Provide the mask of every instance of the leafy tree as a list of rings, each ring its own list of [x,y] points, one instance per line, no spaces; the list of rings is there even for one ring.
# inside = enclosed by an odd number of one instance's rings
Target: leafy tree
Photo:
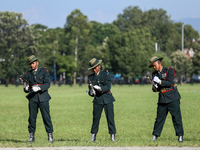
[[[183,51],[180,50],[178,50],[176,51],[171,54],[172,64],[172,65],[176,72],[177,76],[181,77],[183,75],[186,77],[190,77],[192,72],[193,72],[192,65],[192,59],[188,57],[188,56],[181,52]]]
[[[151,10],[144,12],[143,19],[143,26],[148,27],[150,30],[153,37],[156,37],[156,41],[158,44],[158,50],[161,51],[166,52],[166,44],[168,41],[170,37],[171,39],[173,32],[173,23],[169,16],[168,16],[166,11],[162,9],[151,9]]]
[[[197,52],[194,57],[193,60],[194,69],[194,73],[199,75],[200,73],[200,52]]]
[[[75,61],[75,65],[74,80],[74,84],[76,84],[76,80],[77,72],[77,70],[79,74],[78,66],[82,65],[83,60],[82,57],[85,52],[87,45],[90,41],[90,31],[92,27],[91,23],[88,22],[88,20],[87,16],[83,15],[80,10],[76,9],[67,17],[67,18],[65,26],[66,34],[66,45],[68,45],[68,49],[70,53],[67,54],[74,55]]]
[[[194,70],[194,73],[199,75],[200,73],[200,38],[198,38],[195,43],[194,48],[195,46],[195,54],[193,58],[192,58]]]
[[[28,26],[28,22],[24,19],[22,19],[22,14],[20,13],[10,12],[6,11],[4,12],[0,12],[0,50],[1,48],[0,58],[5,59],[5,61],[1,63],[1,69],[0,67],[1,72],[0,76],[7,79],[16,78],[18,74],[16,73],[21,74],[26,71],[29,67],[27,63],[27,57],[38,52],[37,51],[38,40],[39,36],[34,34],[34,30],[33,26]]]
[[[135,77],[143,72],[143,70],[148,70],[149,60],[148,56],[154,53],[154,40],[151,36],[149,29],[145,28],[141,28],[143,29],[132,29],[131,31],[122,33],[115,36],[109,40],[109,48],[111,52],[111,56],[110,61],[111,59],[112,72],[115,73],[121,73],[123,77],[128,77],[130,76]]]
[[[141,9],[137,6],[134,7],[130,6],[128,7],[123,10],[123,14],[119,14],[117,17],[117,20],[116,20],[112,23],[117,26],[118,26],[118,28],[122,31],[128,31],[134,29],[132,28],[142,27],[141,24],[142,26],[143,18],[143,13]]]
[[[118,26],[118,28],[122,31],[129,31],[134,28],[141,28],[145,27],[149,28],[151,33],[152,37],[156,37],[156,42],[158,43],[158,47],[159,51],[161,51],[165,52],[166,50],[166,44],[171,37],[173,32],[173,24],[171,19],[170,21],[170,16],[168,16],[166,11],[162,9],[152,9],[148,11],[142,12],[142,10],[137,7],[133,7],[129,6],[128,8],[124,9],[123,14],[119,14],[117,20],[113,22],[114,24]]]
[[[103,24],[93,21],[90,23],[92,23],[91,36],[91,40],[90,44],[94,46],[95,47],[102,45],[103,42],[106,37],[110,38],[119,33],[120,31],[118,27],[113,24],[111,24],[107,23]]]

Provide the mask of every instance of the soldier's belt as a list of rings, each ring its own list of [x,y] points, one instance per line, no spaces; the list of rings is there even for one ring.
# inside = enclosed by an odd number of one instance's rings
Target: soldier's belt
[[[111,93],[111,91],[107,91],[102,93],[100,92],[96,92],[100,94]]]
[[[34,84],[34,86],[39,86],[44,84]]]
[[[174,85],[171,86],[173,87],[167,88],[161,88],[160,93],[164,93],[175,89]]]

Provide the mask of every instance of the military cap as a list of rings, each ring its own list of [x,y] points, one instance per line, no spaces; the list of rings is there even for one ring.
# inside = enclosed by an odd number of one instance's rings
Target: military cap
[[[89,66],[88,70],[92,69],[99,65],[102,61],[103,60],[98,60],[95,58],[91,59],[89,62]]]
[[[30,55],[32,56],[28,57],[28,64],[30,64],[38,59],[34,56],[36,55]]]
[[[162,61],[163,57],[157,58],[159,57],[155,56],[150,59],[150,63],[149,68],[153,67],[153,63],[158,60]]]

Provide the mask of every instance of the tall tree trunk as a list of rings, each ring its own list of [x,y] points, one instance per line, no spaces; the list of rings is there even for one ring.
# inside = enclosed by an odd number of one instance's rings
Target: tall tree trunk
[[[75,52],[75,66],[74,79],[74,85],[76,85],[76,74],[77,64],[77,60],[78,46],[78,36],[76,36],[76,40],[74,41],[76,41]]]

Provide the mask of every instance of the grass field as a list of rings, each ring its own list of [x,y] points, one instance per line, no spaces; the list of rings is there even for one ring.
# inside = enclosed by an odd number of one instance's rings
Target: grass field
[[[47,142],[47,137],[40,112],[38,113],[37,124],[37,129],[35,135],[36,141],[32,144],[28,142],[29,138],[28,127],[28,101],[25,97],[26,93],[23,92],[23,86],[16,87],[10,84],[8,88],[3,85],[0,86],[0,147],[39,147],[80,146],[113,146],[117,147],[124,146],[200,146],[200,96],[200,84],[177,86],[182,97],[181,102],[182,117],[185,134],[183,143],[178,143],[175,133],[170,114],[168,114],[161,136],[157,142],[152,142],[152,132],[156,114],[158,94],[152,92],[151,85],[146,85],[142,86],[138,85],[134,85],[130,86],[126,85],[122,86],[117,85],[113,86],[111,90],[116,100],[114,103],[115,115],[115,121],[117,130],[116,141],[111,143],[104,112],[102,114],[99,130],[96,142],[90,142],[91,135],[90,131],[92,123],[92,98],[84,91],[87,90],[87,85],[83,85],[82,87],[76,86],[71,87],[66,85],[59,87],[56,85],[51,85],[49,92],[52,98],[50,102],[50,108],[52,120],[54,128],[54,143],[52,144]]]

